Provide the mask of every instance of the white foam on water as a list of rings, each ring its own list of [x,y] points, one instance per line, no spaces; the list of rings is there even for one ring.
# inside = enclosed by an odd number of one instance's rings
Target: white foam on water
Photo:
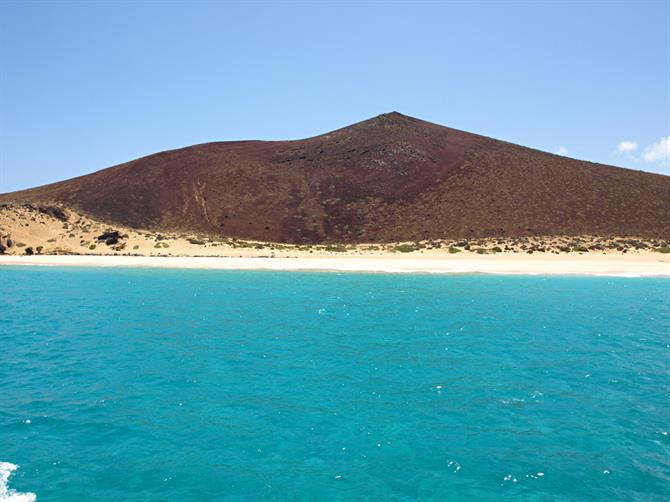
[[[7,462],[0,462],[0,502],[35,502],[37,498],[36,494],[28,492],[24,493],[16,492],[15,490],[8,488],[8,482],[11,475],[18,467],[17,465]]]

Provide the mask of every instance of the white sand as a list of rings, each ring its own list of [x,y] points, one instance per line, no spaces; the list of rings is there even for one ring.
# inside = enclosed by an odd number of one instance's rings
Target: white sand
[[[385,253],[378,256],[342,256],[276,257],[272,258],[252,257],[170,257],[136,256],[57,255],[12,255],[0,256],[0,265],[78,266],[89,267],[145,267],[238,270],[323,271],[406,273],[436,273],[441,274],[462,273],[515,274],[531,275],[568,274],[633,277],[642,276],[670,276],[670,256],[652,252],[632,254],[565,254],[561,255],[543,254],[530,255],[518,254],[477,255],[473,253],[457,256],[431,257],[401,256]]]

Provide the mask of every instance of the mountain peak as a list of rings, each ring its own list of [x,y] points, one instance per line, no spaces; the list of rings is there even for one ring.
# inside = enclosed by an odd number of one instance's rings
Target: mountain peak
[[[396,111],[390,111],[392,112],[383,113],[353,125],[354,126],[360,126],[378,128],[382,128],[388,130],[419,123],[418,119],[402,114]]]
[[[417,120],[411,117],[400,113],[396,111],[389,112],[378,115],[370,120],[389,121],[395,121],[397,122],[411,120]]]

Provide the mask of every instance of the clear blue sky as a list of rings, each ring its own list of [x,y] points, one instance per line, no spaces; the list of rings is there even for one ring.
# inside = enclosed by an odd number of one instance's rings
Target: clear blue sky
[[[660,141],[670,135],[670,1],[590,2],[331,2],[10,2],[0,2],[0,193],[80,175],[158,151],[214,140],[253,139],[293,139],[315,135],[392,110],[430,121],[553,152],[564,151],[571,157],[670,174],[666,148]]]

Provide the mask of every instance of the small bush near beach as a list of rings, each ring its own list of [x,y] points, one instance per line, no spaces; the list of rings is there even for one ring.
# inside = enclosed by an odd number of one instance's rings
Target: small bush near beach
[[[394,250],[398,252],[404,253],[408,253],[416,250],[416,248],[414,245],[406,244],[402,244],[395,246]]]
[[[667,254],[670,253],[670,246],[663,246],[665,247],[660,247],[655,249],[656,252]]]
[[[453,246],[450,246],[448,251],[450,254],[454,254],[462,252],[460,251],[462,250],[458,248]]]
[[[347,247],[345,245],[341,244],[335,244],[331,245],[327,245],[325,248],[326,251],[337,252],[345,252],[347,251]]]

